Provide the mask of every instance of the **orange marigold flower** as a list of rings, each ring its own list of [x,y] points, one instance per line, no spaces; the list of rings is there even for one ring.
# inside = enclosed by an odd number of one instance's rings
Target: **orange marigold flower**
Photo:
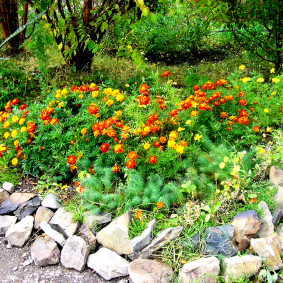
[[[118,166],[116,165],[115,164],[112,168],[112,172],[115,174],[119,172],[120,170]]]
[[[219,101],[219,103],[223,104],[227,102],[226,101],[224,98],[220,98]]]
[[[200,87],[197,85],[196,84],[193,88],[194,91],[196,91],[200,90]]]
[[[22,110],[26,109],[26,104],[22,104],[21,106],[20,104],[20,109]]]
[[[186,147],[188,144],[188,142],[183,140],[181,142],[180,140],[180,144],[182,147]]]
[[[166,137],[162,137],[162,135],[159,139],[160,143],[166,143],[167,141]]]
[[[136,151],[132,151],[128,154],[128,158],[130,159],[134,159],[138,158],[137,152]]]
[[[259,103],[256,101],[254,101],[253,104],[256,105]]]
[[[162,103],[163,104],[159,104],[159,108],[162,110],[166,109],[168,107],[166,105]]]
[[[138,219],[141,219],[142,217],[142,211],[141,211],[137,209],[135,213],[135,217]]]
[[[70,156],[68,156],[67,161],[70,165],[74,165],[75,164],[77,160],[76,156],[72,155]]]
[[[238,97],[241,97],[245,95],[246,94],[242,91],[241,90],[238,94]]]
[[[70,145],[73,145],[75,142],[75,140],[71,140],[70,143]]]
[[[91,104],[88,108],[88,112],[92,115],[95,114],[97,114],[97,113],[99,109],[95,103]]]
[[[234,99],[234,96],[232,95],[227,95],[229,96],[224,96],[224,98],[226,101],[230,101]]]
[[[75,86],[72,87],[71,90],[73,93],[74,91],[79,89],[79,87],[75,85]]]
[[[248,113],[244,110],[238,110],[239,112],[239,116],[242,117],[247,117],[248,115]]]
[[[52,118],[50,122],[51,125],[53,125],[59,122],[60,121],[56,118]]]
[[[139,88],[139,92],[142,93],[146,92],[147,90],[148,92],[149,86],[146,84],[142,84]]]
[[[73,165],[70,165],[70,171],[73,172],[76,168],[77,170],[77,167]]]
[[[87,85],[83,85],[80,87],[80,91],[81,91],[85,92],[89,90],[89,87]]]
[[[227,127],[227,131],[230,131],[231,129],[231,127]]]
[[[218,101],[214,101],[216,102],[213,102],[214,107],[215,106],[219,106],[220,103]]]
[[[104,143],[100,146],[100,150],[102,153],[106,153],[109,149],[109,144],[108,143]]]
[[[237,122],[240,124],[249,124],[249,119],[247,117],[243,116],[244,117],[240,117]]]
[[[147,96],[142,96],[139,101],[140,105],[148,105],[150,101],[150,98]]]
[[[123,153],[124,147],[122,144],[118,144],[114,146],[114,149],[115,153],[119,154],[117,153]]]
[[[244,99],[240,99],[239,101],[239,105],[247,105],[247,101]]]
[[[258,132],[260,131],[260,128],[258,126],[254,126],[253,129],[253,131]]]
[[[155,164],[157,160],[157,157],[155,156],[150,156],[148,160],[150,162],[148,163]]]
[[[224,119],[225,118],[229,115],[225,112],[221,112],[220,115],[220,117]]]
[[[161,146],[159,141],[155,141],[154,143],[154,147],[160,147]]]
[[[136,163],[136,161],[132,159],[130,160],[126,163],[127,168],[132,169],[135,167]]]
[[[27,124],[27,132],[31,133],[32,132],[36,130],[36,126],[34,122],[32,121],[28,121]]]
[[[14,105],[15,105],[20,101],[16,98],[14,98],[11,103]]]
[[[251,112],[254,112],[255,110],[252,106],[250,109]]]
[[[82,136],[83,135],[86,135],[87,133],[87,129],[85,128],[84,127],[81,131]]]
[[[151,114],[153,115],[148,116],[147,122],[149,123],[153,123],[154,121],[158,120],[158,116],[155,114]]]
[[[199,111],[193,111],[189,114],[193,117],[198,116],[199,115]]]
[[[76,181],[75,182],[75,187],[78,187],[80,184],[80,182]]]
[[[171,72],[168,70],[164,71],[162,74],[162,78],[165,78],[171,75]]]
[[[161,201],[159,201],[156,203],[157,209],[160,209],[164,207],[164,203]]]

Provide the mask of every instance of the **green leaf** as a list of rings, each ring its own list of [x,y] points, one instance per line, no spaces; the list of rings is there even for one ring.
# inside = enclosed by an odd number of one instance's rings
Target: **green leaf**
[[[101,31],[104,32],[107,28],[108,30],[108,23],[107,22],[103,22],[101,26]]]
[[[157,20],[155,14],[152,13],[150,16],[150,19],[152,23],[156,24],[157,22]]]

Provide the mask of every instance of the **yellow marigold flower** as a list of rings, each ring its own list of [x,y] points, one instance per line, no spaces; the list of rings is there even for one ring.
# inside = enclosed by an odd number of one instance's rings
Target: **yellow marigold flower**
[[[0,145],[0,153],[7,150],[7,146]]]
[[[229,161],[229,157],[225,156],[224,158],[224,162],[228,162]]]
[[[250,77],[246,77],[242,79],[241,79],[243,83],[245,83],[251,80],[251,78]]]
[[[81,153],[80,151],[78,154],[78,159],[80,159],[83,155],[82,151]]]
[[[196,134],[194,138],[194,140],[198,140],[200,143],[200,139],[202,138],[202,135]]]
[[[185,128],[183,128],[179,127],[178,130],[178,132],[185,130]]]
[[[26,127],[22,127],[21,130],[21,132],[26,132],[27,130],[27,128]]]
[[[270,71],[270,73],[275,73],[275,68],[272,68]]]
[[[98,112],[96,115],[95,113],[95,118],[97,118],[97,119],[101,116]]]
[[[276,83],[280,82],[280,79],[278,78],[272,78],[272,82]]]
[[[112,104],[113,106],[114,101],[115,100],[109,99],[111,100],[106,101],[106,104],[109,108]]]
[[[175,131],[171,131],[169,135],[169,140],[173,140],[177,138],[178,137],[178,133]]]
[[[23,119],[22,117],[19,121],[19,125],[23,125],[25,121],[24,117]]]
[[[13,118],[12,116],[12,121],[13,123],[17,123],[19,121],[19,117],[18,116],[14,116]]]
[[[267,127],[266,132],[271,132],[273,128],[271,127]]]
[[[147,125],[144,129],[145,132],[149,133],[150,131],[150,127],[148,126]]]
[[[167,143],[169,148],[174,148],[176,144],[175,140],[169,140],[168,143]]]
[[[266,151],[265,150],[264,148],[260,148],[259,152],[262,154]]]
[[[225,163],[223,162],[222,161],[219,165],[219,168],[222,169],[225,167]]]
[[[175,148],[175,149],[179,154],[183,154],[184,152],[184,147],[180,145],[177,145]]]
[[[271,95],[273,96],[277,94],[276,90],[275,92],[272,92]]]
[[[116,89],[112,91],[112,96],[116,97],[116,96],[120,95],[120,91],[117,89]]]
[[[244,65],[240,65],[239,68],[239,69],[243,71],[244,69],[245,71],[245,66]]]
[[[83,99],[84,97],[83,93],[82,95],[81,93],[78,97],[80,98],[78,99]]]
[[[125,87],[129,87],[129,84],[125,84]]]
[[[145,145],[143,146],[145,150],[148,150],[150,147],[151,146],[150,143],[145,143],[147,144],[143,144]]]
[[[61,95],[65,95],[69,92],[65,89],[64,89],[61,91]]]
[[[91,95],[92,95],[93,98],[95,98],[99,95],[99,91],[93,91]]]
[[[14,141],[14,146],[17,146],[19,144],[19,140],[15,140],[17,141]]]
[[[264,78],[259,78],[258,77],[257,82],[261,83],[264,82]]]
[[[198,106],[198,103],[195,101],[192,102],[192,107],[195,108]],[[191,111],[194,112],[198,112],[196,111]],[[196,115],[195,114],[195,116],[196,116]]]
[[[64,106],[63,102],[60,102],[57,106],[58,108],[62,108]]]
[[[192,120],[191,122],[191,120],[187,120],[186,123],[186,125],[191,125]]]
[[[122,116],[122,111],[117,111],[114,113],[118,116]]]
[[[112,89],[111,88],[108,88],[104,89],[104,94],[108,96],[111,96],[112,94]]]
[[[265,114],[266,113],[269,113],[269,109],[264,109]]]
[[[96,84],[95,83],[91,83],[89,87],[90,88],[92,88],[96,86]]]
[[[17,130],[13,130],[11,134],[11,137],[14,138],[17,136],[18,131]]]
[[[10,122],[9,121],[5,121],[3,125],[3,126],[6,130],[10,125]]]
[[[18,163],[18,159],[17,158],[13,158],[11,162],[12,164],[12,165],[16,166]]]
[[[86,135],[87,131],[86,127],[85,129],[84,127],[81,131],[82,136],[83,135]]]
[[[55,103],[55,102],[56,101],[52,100],[48,103],[51,108]]]
[[[56,99],[58,99],[62,97],[63,96],[59,93],[56,93],[55,96]]]
[[[4,134],[4,138],[7,139],[10,135],[10,133],[9,132],[5,132]]]
[[[132,130],[133,135],[138,135],[139,134],[139,130],[135,129]]]
[[[124,96],[120,94],[116,96],[116,101],[121,102],[122,100],[123,102]]]

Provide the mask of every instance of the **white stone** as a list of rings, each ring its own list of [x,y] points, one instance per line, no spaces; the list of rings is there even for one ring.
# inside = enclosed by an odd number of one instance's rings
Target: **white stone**
[[[45,200],[43,200],[41,205],[45,207],[53,209],[57,209],[61,206],[60,201],[61,201],[60,198],[56,195],[52,193],[50,193],[43,199]]]
[[[7,192],[12,193],[14,192],[15,188],[13,184],[8,182],[4,182],[2,186],[2,188],[6,190]]]
[[[17,219],[17,217],[15,216],[3,215],[5,216],[0,216],[0,236],[4,236],[10,227],[16,223]]]
[[[261,218],[261,227],[258,232],[259,237],[261,238],[266,237],[274,233],[274,226],[272,222],[273,218],[273,217],[266,203],[267,202],[261,201],[258,205],[259,208],[263,210],[263,214]]]
[[[40,224],[40,227],[45,233],[63,247],[66,241],[66,240],[62,234],[53,229],[52,228],[46,221],[42,221]]]

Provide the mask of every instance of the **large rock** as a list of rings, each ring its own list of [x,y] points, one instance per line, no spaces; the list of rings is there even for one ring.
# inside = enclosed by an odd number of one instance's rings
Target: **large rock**
[[[9,193],[5,190],[4,189],[0,189],[0,204],[9,197]]]
[[[276,204],[275,209],[272,215],[273,217],[273,221],[272,221],[274,225],[281,221],[283,213],[283,187],[279,186],[277,190],[277,192],[274,196],[273,199]]]
[[[116,253],[106,248],[100,248],[99,251],[89,256],[87,262],[87,266],[95,271],[106,280],[110,280],[110,279],[122,276],[127,276],[129,273],[129,262],[128,262]]]
[[[40,205],[41,201],[40,201],[39,197],[34,197],[26,203],[20,205],[16,211],[14,211],[14,215],[17,217],[18,221],[27,216],[27,215],[31,215]]]
[[[96,215],[89,213],[84,217],[84,225],[90,229],[92,232],[94,228],[97,225],[105,224],[106,223],[111,222],[112,218],[110,213],[102,212]]]
[[[9,243],[13,246],[22,247],[28,240],[30,238],[33,227],[34,218],[31,216],[27,216],[24,218],[19,222],[10,227],[6,233],[5,236]]]
[[[86,242],[89,246],[90,248],[90,252],[94,251],[96,247],[96,238],[90,229],[83,224],[80,227],[78,232],[78,236],[82,237]]]
[[[140,257],[144,259],[149,257],[153,252],[159,249],[164,246],[179,235],[182,232],[183,228],[182,226],[177,226],[179,227],[174,227],[168,228],[162,231],[151,241],[150,245],[149,245],[142,250],[138,252],[132,254],[128,257],[132,260],[134,260]]]
[[[277,270],[281,268],[282,266],[282,261],[280,257],[282,253],[281,248],[279,237],[276,233],[264,238],[255,239],[251,239],[251,245],[254,251],[260,256],[266,258],[267,262],[266,261],[267,266],[273,270]]]
[[[78,228],[79,228],[79,224],[78,222],[73,220],[73,213],[69,211],[67,211],[62,207],[60,207],[55,213],[50,222],[49,222],[52,228],[59,232],[63,234],[65,238],[67,238],[75,234]]]
[[[53,229],[52,228],[46,221],[42,221],[40,224],[40,227],[46,234],[47,235],[53,239],[59,244],[63,247],[66,241],[65,237],[60,233]]]
[[[9,213],[14,211],[21,205],[27,202],[31,199],[35,197],[37,195],[30,193],[13,193],[4,201],[0,204],[0,215],[8,214]]]
[[[90,248],[84,240],[83,238],[73,235],[75,236],[70,236],[67,240],[62,250],[60,260],[63,266],[67,268],[72,268],[81,271],[83,270],[87,261],[88,255],[89,257]]]
[[[258,235],[261,239],[262,238],[266,237],[274,233],[274,226],[272,222],[273,217],[267,205],[264,201],[261,201],[258,205],[260,209],[264,210],[263,211],[263,215],[261,218],[261,222],[262,222],[260,230],[258,231]]]
[[[8,182],[4,182],[2,186],[3,189],[7,191],[7,192],[11,194],[12,193],[14,192],[15,188],[13,184]]]
[[[185,264],[181,270],[179,276],[179,282],[182,283],[198,282],[205,283],[216,283],[218,282],[217,277],[219,273],[220,269],[220,261],[215,257],[208,257],[210,258],[205,258],[193,261]]]
[[[272,166],[270,170],[269,178],[271,183],[278,186],[282,186],[283,184],[283,171],[277,166]]]
[[[5,216],[0,216],[0,236],[4,236],[10,227],[14,225],[16,223],[17,219],[15,216],[3,215]]]
[[[37,209],[37,211],[36,212],[34,226],[35,229],[39,229],[40,228],[40,224],[42,221],[46,221],[48,223],[49,221],[52,217],[54,213],[49,209],[45,207],[41,206]]]
[[[131,246],[131,240],[129,240],[128,228],[130,220],[131,220],[131,215],[129,211],[126,212],[126,213],[114,220],[107,226],[100,231],[97,235],[97,241],[104,247],[116,252],[118,255],[125,254],[127,255],[132,253],[133,252],[133,248]]]
[[[56,195],[52,193],[50,193],[43,199],[42,204],[42,206],[53,209],[57,209],[61,206],[60,201],[61,201],[59,197]]]
[[[155,260],[141,259],[136,259],[130,264],[129,269],[129,273],[130,277],[133,282],[134,283],[167,283],[171,282],[171,280],[173,276],[173,271],[171,267],[163,263],[159,262]]]
[[[239,280],[257,274],[262,264],[262,258],[258,256],[250,255],[242,255],[241,257],[237,256],[229,258],[224,258],[223,261],[223,277],[226,283],[227,282],[235,282],[232,280]]]
[[[60,255],[60,251],[55,241],[51,238],[47,236],[43,237],[40,237],[35,240],[31,248],[31,255],[32,259],[37,266],[43,266],[54,265],[58,263]]]
[[[241,251],[245,250],[249,247],[250,243],[250,239],[256,237],[259,230],[261,226],[261,222],[255,210],[249,210],[238,214],[234,217],[233,222],[230,224],[234,227],[235,233],[234,231],[233,243],[238,247],[239,251]]]
[[[234,230],[233,226],[229,225],[225,225],[223,226],[219,226],[214,228],[210,227],[206,229],[205,244],[203,250],[203,254],[221,255],[219,254],[229,257],[236,255],[238,251],[237,247],[233,245],[232,241],[234,234]]]
[[[152,234],[155,224],[156,220],[154,219],[147,224],[147,228],[143,231],[141,235],[139,236],[134,237],[131,241],[131,245],[133,249],[134,252],[138,251],[149,245],[150,242],[152,238]]]

